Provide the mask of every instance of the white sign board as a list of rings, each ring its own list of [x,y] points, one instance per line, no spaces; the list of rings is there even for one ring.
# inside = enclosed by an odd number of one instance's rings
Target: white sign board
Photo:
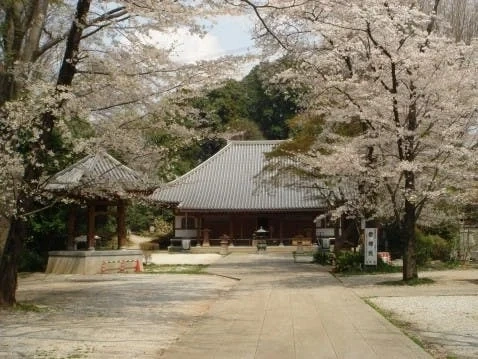
[[[364,251],[364,261],[365,265],[377,265],[377,243],[378,241],[377,228],[365,228]]]

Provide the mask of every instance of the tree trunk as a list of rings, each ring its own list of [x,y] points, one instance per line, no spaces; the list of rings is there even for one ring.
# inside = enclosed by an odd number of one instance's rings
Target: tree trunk
[[[405,204],[405,213],[401,225],[401,235],[404,248],[403,259],[403,280],[406,281],[418,278],[416,255],[416,236],[415,232],[416,220],[416,209],[415,204],[406,199]],[[406,172],[405,176],[406,180],[406,187],[414,187],[414,174],[411,172]]]
[[[18,264],[22,249],[22,240],[25,236],[26,222],[21,219],[12,219],[11,222],[5,246],[0,263],[0,306],[13,306],[16,302],[17,276]]]

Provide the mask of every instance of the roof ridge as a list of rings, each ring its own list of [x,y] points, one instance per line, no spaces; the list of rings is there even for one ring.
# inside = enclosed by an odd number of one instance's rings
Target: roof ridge
[[[98,163],[100,152],[101,151],[96,151],[92,157],[90,162],[87,166],[86,171],[86,173],[88,176],[89,177],[94,168]]]
[[[104,149],[100,148],[97,151],[93,162],[89,169],[92,173],[95,167],[100,166],[99,160],[103,159],[104,160],[109,162],[107,166],[113,166],[105,171],[101,170],[98,170],[98,175],[97,173],[96,178],[105,178],[111,171],[127,169],[131,171],[131,169],[121,162],[106,152]]]
[[[241,145],[252,144],[277,144],[287,141],[285,140],[230,140],[229,142],[228,140],[228,144],[237,144]]]
[[[83,158],[73,163],[67,167],[60,171],[48,177],[51,179],[51,178],[60,176],[66,173],[76,167],[86,162],[93,156],[95,156],[93,154],[89,154]]]

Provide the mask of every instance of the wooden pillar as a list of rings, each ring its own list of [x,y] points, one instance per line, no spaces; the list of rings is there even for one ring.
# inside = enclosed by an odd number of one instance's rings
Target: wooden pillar
[[[126,219],[125,221],[126,213],[126,206],[125,201],[121,200],[120,200],[117,205],[117,229],[118,245],[118,249],[125,249],[126,247]]]
[[[203,223],[203,218],[202,216],[198,216],[197,221],[197,227],[196,246],[199,247],[201,246],[201,238]]]
[[[88,202],[88,225],[87,238],[87,242],[88,250],[94,250],[95,248],[95,203],[93,202]]]
[[[234,237],[234,225],[233,220],[234,222],[234,216],[230,215],[229,218],[229,238],[233,239]]]
[[[278,219],[280,220],[279,229],[279,239],[282,243],[283,237],[283,218],[281,217]]]
[[[244,236],[244,216],[242,215],[241,214],[239,218],[240,222],[240,238],[242,239],[246,238]]]
[[[76,207],[73,205],[69,208],[68,226],[67,249],[68,250],[75,250],[75,240],[74,242],[75,236],[76,216]]]
[[[206,228],[204,228],[203,231],[203,241],[202,246],[205,247],[209,247],[210,245],[209,239],[210,235],[210,229]]]

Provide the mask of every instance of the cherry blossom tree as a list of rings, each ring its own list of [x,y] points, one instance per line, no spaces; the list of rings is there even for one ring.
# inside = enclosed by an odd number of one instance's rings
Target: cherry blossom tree
[[[265,47],[287,53],[296,60],[295,65],[274,78],[277,86],[285,85],[304,89],[302,107],[312,120],[322,121],[319,133],[310,145],[298,151],[289,148],[289,153],[296,157],[299,169],[315,176],[318,188],[326,186],[341,199],[335,209],[367,218],[371,215],[392,218],[399,224],[404,250],[403,280],[417,278],[415,227],[424,212],[432,209],[436,203],[464,200],[467,189],[476,178],[477,158],[476,133],[478,96],[477,79],[477,43],[473,40],[466,44],[448,36],[448,26],[435,14],[440,1],[435,0],[428,14],[413,1],[393,0],[340,1],[301,0],[279,1],[254,1],[242,0],[241,4],[253,10],[259,18],[258,37]]]
[[[175,47],[161,48],[149,40],[154,36],[166,36],[175,29],[185,29],[192,34],[204,34],[203,25],[207,18],[231,11],[222,0],[106,1],[81,0],[71,1],[28,0],[24,1],[0,1],[0,167],[0,214],[8,223],[5,246],[0,261],[0,305],[14,305],[17,282],[17,265],[25,235],[25,217],[38,210],[38,201],[43,194],[43,185],[48,168],[58,162],[58,152],[66,147],[74,151],[93,150],[96,145],[111,147],[129,155],[128,159],[144,165],[147,161],[138,161],[138,156],[149,150],[141,134],[150,131],[151,126],[170,131],[179,137],[186,138],[192,135],[177,125],[168,123],[168,116],[174,109],[164,110],[163,98],[168,94],[178,96],[183,88],[211,82],[210,72],[227,75],[233,59],[224,58],[214,62],[181,63],[170,60]],[[88,143],[73,137],[71,130],[75,122],[90,120],[98,136]],[[160,149],[156,154],[158,161],[164,155]]]
[[[469,43],[478,35],[478,2],[475,0],[442,0],[438,3],[434,0],[422,0],[418,3],[425,12],[436,11],[438,17],[444,18],[447,22],[449,30],[449,33],[457,42],[462,41]]]

